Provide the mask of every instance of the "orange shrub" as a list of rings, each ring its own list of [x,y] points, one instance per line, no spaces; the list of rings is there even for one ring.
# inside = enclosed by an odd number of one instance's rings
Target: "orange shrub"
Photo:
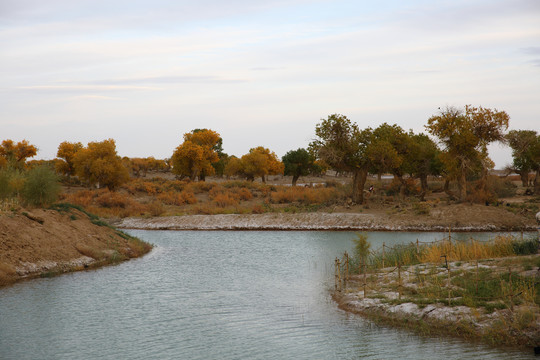
[[[338,195],[337,191],[333,188],[326,188],[320,187],[314,188],[296,187],[280,188],[275,192],[271,193],[270,198],[271,202],[276,203],[287,203],[298,202],[306,204],[316,204],[325,203],[335,199]]]
[[[216,205],[222,208],[229,206],[236,205],[238,204],[238,201],[228,193],[222,194],[224,193],[221,193],[214,196],[213,201]]]
[[[126,208],[129,204],[133,202],[133,200],[125,195],[121,194],[117,192],[112,192],[108,190],[100,193],[95,199],[95,203],[101,207],[110,208]]]
[[[232,191],[236,196],[239,200],[245,201],[250,200],[253,198],[253,194],[252,193],[249,189],[245,188],[235,188],[237,189],[233,189]]]
[[[196,204],[197,200],[194,194],[190,192],[183,191],[180,193],[169,191],[160,195],[156,198],[164,203],[168,205],[173,205],[180,206],[186,204]]]
[[[67,194],[63,196],[65,201],[71,203],[85,207],[86,207],[92,204],[93,202],[94,197],[95,193],[93,191],[89,190],[82,190],[75,193],[69,194]]]

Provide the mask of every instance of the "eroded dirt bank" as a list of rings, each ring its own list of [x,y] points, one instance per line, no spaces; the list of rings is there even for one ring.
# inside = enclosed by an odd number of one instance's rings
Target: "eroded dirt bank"
[[[90,267],[100,266],[140,256],[150,251],[151,246],[137,239],[128,236],[107,226],[102,222],[76,209],[71,208],[62,211],[38,209],[30,210],[22,209],[0,213],[0,286],[30,277],[53,275],[59,273],[80,270]]]
[[[427,214],[419,214],[409,211],[402,211],[398,208],[384,211],[366,209],[361,212],[327,213],[318,212],[314,213],[275,213],[253,214],[193,215],[145,218],[127,218],[111,222],[116,226],[122,228],[157,230],[167,229],[172,230],[340,230],[419,231],[443,231],[450,228],[454,231],[531,231],[537,228],[533,219],[512,213],[501,207],[493,207],[477,205],[457,204],[433,209]]]

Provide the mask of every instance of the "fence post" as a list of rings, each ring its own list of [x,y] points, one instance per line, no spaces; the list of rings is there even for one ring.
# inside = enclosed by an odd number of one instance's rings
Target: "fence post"
[[[478,296],[478,267],[479,269],[478,263],[478,259],[476,259],[476,274],[475,278],[476,282],[476,293]]]
[[[338,275],[337,260],[337,256],[335,261],[334,259],[334,291],[337,291],[337,281]]]
[[[342,288],[341,273],[341,262],[338,258],[337,260],[338,278],[339,291],[341,292]]]
[[[420,254],[419,249],[419,241],[417,237],[416,241],[416,245],[417,255],[418,255]]]
[[[513,311],[513,305],[514,301],[513,298],[514,296],[512,282],[512,271],[510,266],[509,268],[509,277],[510,295],[510,310]]]
[[[366,290],[367,292],[366,285],[367,279],[366,268],[366,264],[364,261],[364,286],[363,284],[364,292],[364,300],[366,297]]]
[[[450,268],[450,264],[449,262],[447,266],[448,272],[448,279],[447,283],[448,291],[448,306],[450,306],[451,302],[451,275]]]
[[[398,262],[398,299],[401,300],[401,264],[402,263]]]
[[[343,255],[345,258],[345,286],[347,286],[347,282],[349,279],[349,253],[345,251],[345,254]]]
[[[382,267],[384,270],[385,266],[385,242],[383,242],[382,253]]]

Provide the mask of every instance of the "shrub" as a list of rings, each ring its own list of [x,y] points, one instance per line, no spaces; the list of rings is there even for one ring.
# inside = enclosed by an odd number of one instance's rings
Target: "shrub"
[[[222,194],[224,193],[220,193],[216,195],[215,195],[213,199],[213,202],[218,206],[222,208],[229,206],[236,205],[238,204],[238,201],[232,197],[228,193]]]
[[[253,198],[253,194],[252,193],[249,189],[245,188],[236,188],[238,189],[234,189],[233,192],[239,200],[245,201],[250,200]]]
[[[126,196],[116,192],[112,192],[107,190],[97,196],[95,200],[96,204],[102,207],[109,208],[125,208],[129,206],[133,201],[132,199]]]
[[[24,185],[22,190],[23,200],[31,205],[42,206],[50,204],[57,200],[60,190],[60,186],[57,175],[52,169],[47,166],[37,166],[28,171]]]
[[[497,176],[489,176],[487,180],[486,186],[489,192],[493,193],[499,198],[511,197],[516,195],[517,185],[513,184],[511,180],[507,179],[502,179]]]

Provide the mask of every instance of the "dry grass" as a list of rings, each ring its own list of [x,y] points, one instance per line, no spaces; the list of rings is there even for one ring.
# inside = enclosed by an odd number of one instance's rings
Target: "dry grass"
[[[423,247],[419,258],[420,262],[427,262],[436,263],[441,261],[441,257],[446,256],[449,261],[464,261],[480,259],[495,258],[515,255],[513,248],[513,243],[517,240],[511,236],[498,236],[493,241],[487,242],[469,241],[471,242],[454,242],[446,241]]]

